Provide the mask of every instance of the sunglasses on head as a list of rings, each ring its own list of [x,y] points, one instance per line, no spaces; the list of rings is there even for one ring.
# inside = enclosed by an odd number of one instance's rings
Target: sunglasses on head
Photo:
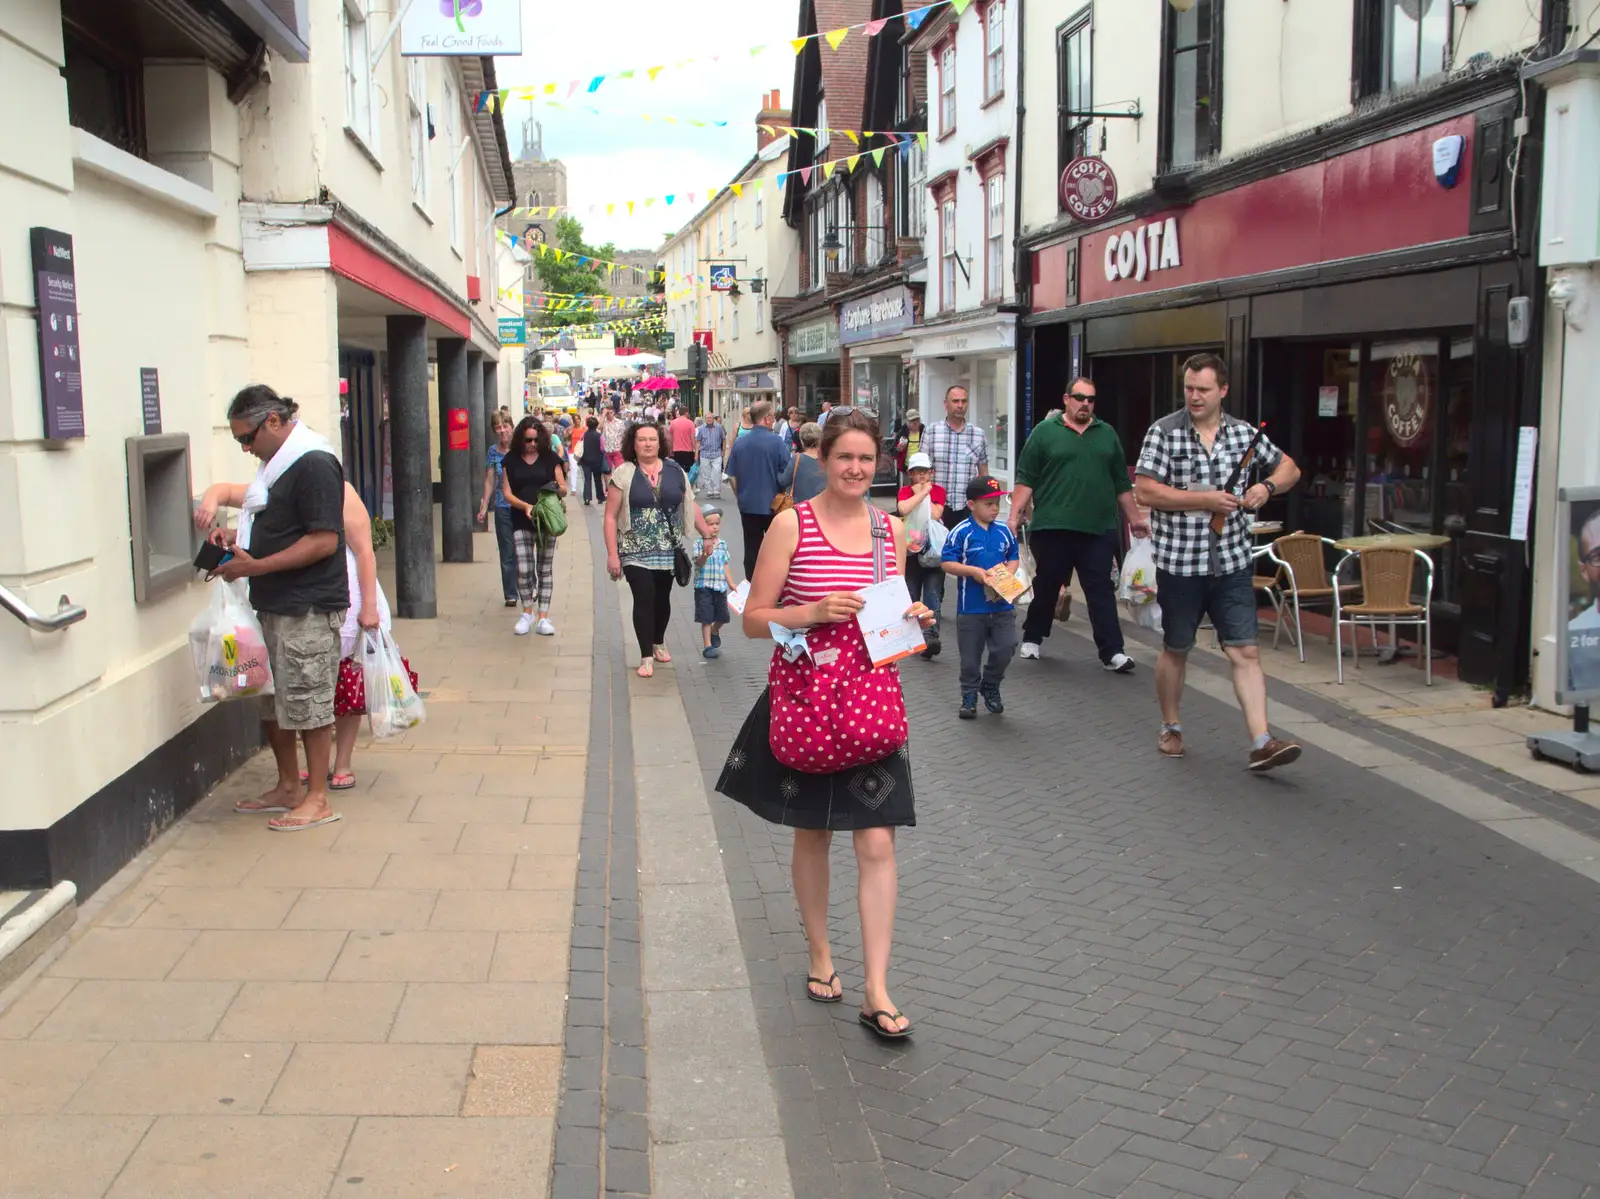
[[[1070,392],[1069,395],[1071,399],[1081,402],[1090,403],[1096,402],[1097,397],[1093,394]]]

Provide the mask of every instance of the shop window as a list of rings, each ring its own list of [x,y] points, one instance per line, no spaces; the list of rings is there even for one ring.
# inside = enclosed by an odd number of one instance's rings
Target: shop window
[[[66,32],[64,36],[65,63],[62,73],[66,86],[70,124],[126,152],[142,157],[145,151],[142,93],[142,66],[137,58],[124,55],[101,43]]]
[[[1452,5],[1446,0],[1357,0],[1355,7],[1353,83],[1353,100],[1411,86],[1443,73],[1449,66],[1452,30]]]
[[[1092,78],[1092,8],[1073,18],[1059,33],[1057,48],[1058,100],[1058,176],[1072,160],[1089,155],[1092,120],[1086,114],[1093,111]]]
[[[344,62],[345,102],[345,125],[375,156],[379,150],[378,123],[376,117],[379,105],[370,64],[371,48],[371,31],[368,0],[342,0],[340,6]]]
[[[1004,277],[1004,194],[1005,173],[1000,172],[989,176],[984,181],[986,199],[985,212],[985,299],[996,299],[1002,294]]]
[[[881,176],[869,173],[866,183],[866,263],[874,266],[883,260],[887,250],[885,198]]]
[[[412,184],[412,200],[426,211],[428,203],[429,187],[429,120],[427,94],[426,57],[412,57],[406,59],[408,93],[407,108],[411,150]]]
[[[1220,149],[1222,82],[1221,64],[1223,0],[1197,0],[1182,13],[1170,5],[1163,5],[1165,46],[1162,157],[1164,167],[1171,170],[1197,164]]]
[[[946,312],[954,310],[956,305],[956,238],[955,201],[951,199],[944,202],[940,208],[940,271],[939,286],[940,310]]]
[[[939,121],[939,134],[941,138],[954,134],[956,127],[956,51],[953,33],[950,38],[938,53]]]
[[[914,137],[906,145],[905,151],[895,156],[897,231],[900,237],[920,240],[926,233],[925,189],[927,153]]]
[[[984,56],[984,98],[986,103],[1001,97],[1004,92],[1005,59],[1004,52],[1004,0],[991,0],[983,14]]]
[[[1000,361],[990,358],[976,359],[974,370],[975,384],[972,390],[972,404],[970,416],[972,423],[983,430],[987,440],[989,466],[993,471],[1009,472],[1009,418],[1001,391],[1006,382],[1006,373]]]

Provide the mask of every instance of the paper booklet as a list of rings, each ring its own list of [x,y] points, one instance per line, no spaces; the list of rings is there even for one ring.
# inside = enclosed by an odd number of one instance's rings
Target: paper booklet
[[[918,620],[904,616],[913,604],[903,575],[894,575],[859,592],[865,604],[856,617],[874,665],[886,665],[920,652],[927,646]]]
[[[727,595],[727,603],[732,612],[742,616],[745,610],[750,590],[750,584],[747,580],[739,583],[736,588]]]

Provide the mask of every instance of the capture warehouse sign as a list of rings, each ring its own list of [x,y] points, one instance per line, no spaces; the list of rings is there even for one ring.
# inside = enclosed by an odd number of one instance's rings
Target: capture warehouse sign
[[[851,301],[841,306],[839,320],[839,340],[841,344],[854,344],[901,332],[913,323],[914,313],[909,290],[902,285]]]
[[[521,0],[412,0],[403,20],[401,35],[401,53],[405,56],[458,56],[517,55],[522,54]]]

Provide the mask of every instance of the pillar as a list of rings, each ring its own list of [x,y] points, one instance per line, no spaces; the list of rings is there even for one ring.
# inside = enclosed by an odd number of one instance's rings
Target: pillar
[[[390,448],[392,463],[396,570],[395,615],[403,619],[434,619],[437,613],[432,513],[432,479],[428,401],[428,363],[426,321],[422,316],[387,316],[387,344],[389,379]]]
[[[476,351],[469,351],[467,367],[467,394],[468,398],[470,457],[469,476],[472,481],[474,518],[480,501],[482,484],[487,469],[486,448],[486,411],[484,401],[484,355]]]
[[[442,555],[445,562],[466,563],[472,561],[472,534],[475,511],[471,488],[470,453],[470,415],[467,429],[460,428],[460,416],[456,417],[457,428],[452,428],[452,413],[464,413],[468,407],[468,342],[459,338],[440,338],[437,343],[437,377],[439,405]],[[458,439],[462,432],[469,432],[469,444],[457,449],[451,449],[452,433]]]

